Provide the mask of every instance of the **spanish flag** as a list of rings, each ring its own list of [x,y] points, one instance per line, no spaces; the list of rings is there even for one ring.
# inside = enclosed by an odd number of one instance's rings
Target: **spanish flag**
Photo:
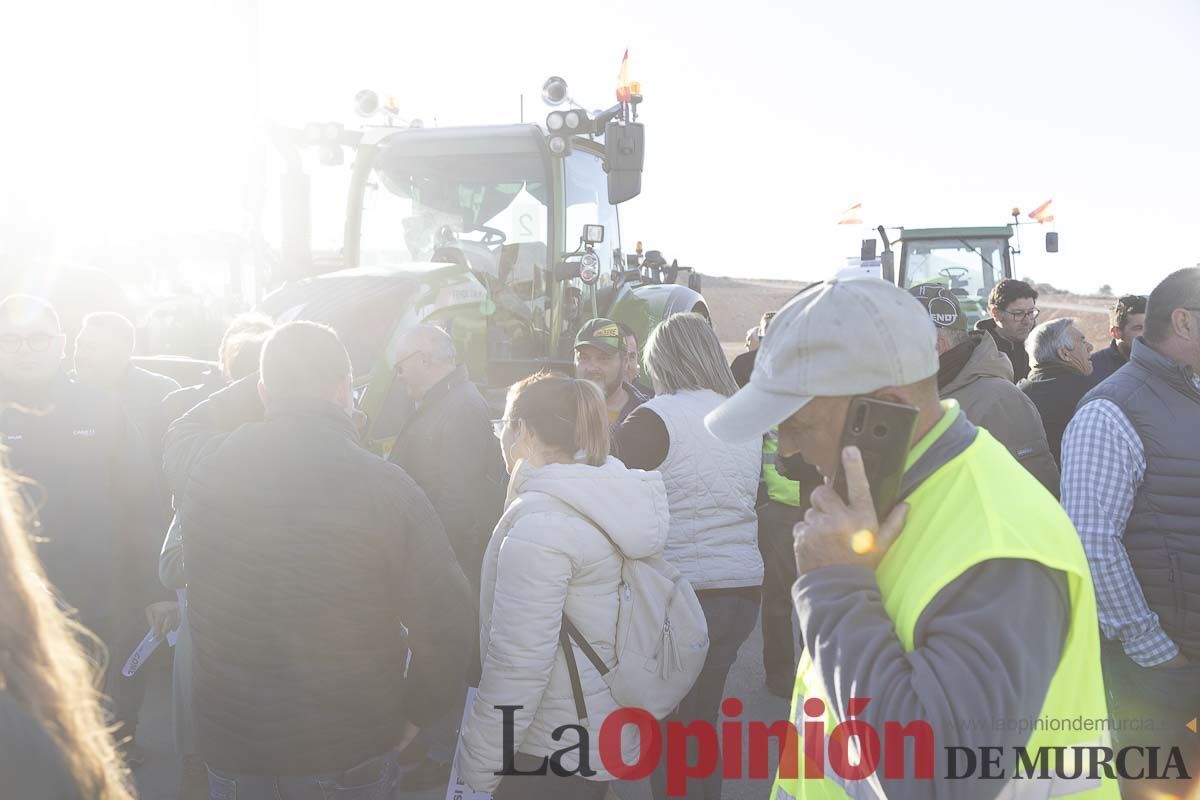
[[[1051,199],[1043,203],[1028,214],[1028,217],[1040,223],[1052,222],[1054,218],[1050,207],[1053,201]]]
[[[837,225],[863,224],[862,215],[862,203],[857,203],[842,211]]]
[[[625,50],[621,64],[618,77],[618,83],[616,95],[619,103],[628,103],[631,98],[631,93],[628,78],[628,49]]]

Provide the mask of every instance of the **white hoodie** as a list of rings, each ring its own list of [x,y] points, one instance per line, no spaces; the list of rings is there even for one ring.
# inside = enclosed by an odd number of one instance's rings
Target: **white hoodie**
[[[613,543],[630,559],[644,558],[662,552],[669,532],[669,510],[665,487],[659,473],[628,469],[611,456],[601,468],[581,464],[519,465],[510,480],[508,505],[491,538],[482,568],[480,612],[483,673],[479,691],[464,728],[458,764],[460,776],[476,791],[493,791],[501,780],[503,731],[501,706],[523,706],[515,713],[514,750],[540,758],[578,743],[574,732],[555,742],[551,733],[562,725],[579,725],[559,633],[564,611],[607,665],[615,665],[615,639],[622,560]],[[599,730],[607,715],[619,707],[603,680],[585,656],[574,647],[588,714],[590,768],[597,771],[592,780],[611,780],[599,757]],[[636,761],[638,743],[634,726],[626,726],[622,749],[627,764]],[[579,762],[576,750],[562,759],[563,766],[574,770]]]

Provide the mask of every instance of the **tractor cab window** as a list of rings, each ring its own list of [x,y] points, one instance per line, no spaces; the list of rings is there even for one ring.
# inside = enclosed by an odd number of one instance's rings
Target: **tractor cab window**
[[[539,158],[511,154],[423,156],[415,157],[383,150],[364,194],[360,260],[361,267],[386,267],[426,261],[461,261],[491,285],[512,285],[532,282],[549,264],[547,249],[548,222],[544,168]]]
[[[960,239],[949,238],[933,240],[910,240],[904,242],[904,289],[924,283],[937,283],[945,285],[957,296],[984,302],[995,283],[1003,277],[1005,239]]]
[[[617,267],[615,259],[620,247],[620,235],[617,208],[608,202],[607,175],[598,156],[586,151],[576,150],[566,158],[564,173],[566,213],[564,251],[571,252],[579,245],[585,224],[598,224],[604,226],[604,241],[594,245],[594,251],[599,256],[601,265],[600,277],[595,286],[602,291],[611,285],[611,271]]]

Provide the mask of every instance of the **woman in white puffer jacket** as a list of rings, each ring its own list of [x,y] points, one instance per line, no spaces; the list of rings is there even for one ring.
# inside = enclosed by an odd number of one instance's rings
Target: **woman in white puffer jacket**
[[[481,575],[481,649],[483,669],[479,690],[462,733],[457,767],[460,775],[474,790],[494,792],[494,800],[549,798],[603,798],[612,775],[605,770],[599,754],[599,731],[606,717],[619,707],[604,681],[583,653],[573,645],[587,711],[589,777],[559,777],[552,771],[537,777],[496,776],[507,765],[525,773],[544,765],[545,758],[580,742],[576,731],[554,740],[554,730],[567,725],[581,725],[559,636],[564,613],[610,668],[616,663],[615,642],[622,555],[637,560],[662,552],[669,530],[669,512],[665,487],[658,473],[629,470],[609,455],[606,403],[596,386],[586,381],[540,374],[511,387],[503,420],[496,421],[510,478],[508,502],[488,547]],[[638,745],[635,726],[625,726],[622,747],[625,764],[637,761]],[[560,759],[564,770],[579,770],[579,747]],[[505,733],[502,706],[520,706],[512,715],[512,731]],[[513,742],[514,764],[505,765],[505,738]]]

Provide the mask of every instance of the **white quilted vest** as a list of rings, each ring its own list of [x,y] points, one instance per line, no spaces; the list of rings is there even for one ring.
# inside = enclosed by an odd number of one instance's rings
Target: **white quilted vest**
[[[740,444],[728,444],[711,435],[704,424],[704,417],[726,398],[708,389],[657,396],[644,404],[662,419],[670,437],[669,453],[659,468],[666,486],[670,512],[670,531],[664,556],[678,568],[696,590],[757,586],[762,584],[763,564],[757,542],[756,494],[761,470],[761,442],[756,440]]]

